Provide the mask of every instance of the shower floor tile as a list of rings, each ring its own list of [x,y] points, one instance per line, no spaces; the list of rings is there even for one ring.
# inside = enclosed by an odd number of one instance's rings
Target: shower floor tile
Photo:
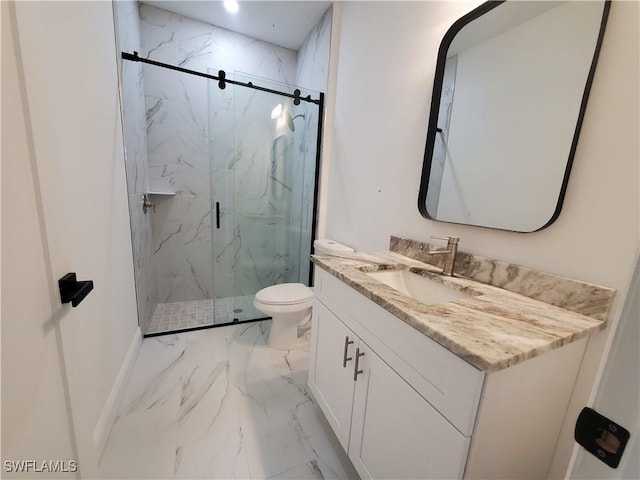
[[[157,306],[148,329],[144,334],[152,334],[199,327],[233,322],[236,318],[238,321],[255,320],[266,316],[253,307],[253,294],[244,296],[209,299],[159,304]]]

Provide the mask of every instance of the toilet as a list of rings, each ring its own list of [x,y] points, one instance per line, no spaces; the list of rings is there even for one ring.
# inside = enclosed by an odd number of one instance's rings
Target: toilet
[[[296,347],[298,337],[297,332],[298,326],[310,320],[313,300],[313,290],[301,283],[285,283],[266,287],[256,293],[253,304],[255,308],[267,315],[272,317],[272,321],[268,344],[272,348],[280,350],[288,350]],[[349,253],[353,253],[353,249],[331,240],[322,239],[314,241],[314,252],[318,254],[328,254],[337,255]]]
[[[297,343],[297,326],[309,320],[313,301],[313,291],[302,283],[285,283],[264,288],[255,294],[254,307],[272,318],[272,322],[268,342],[270,347],[281,350],[294,349]]]

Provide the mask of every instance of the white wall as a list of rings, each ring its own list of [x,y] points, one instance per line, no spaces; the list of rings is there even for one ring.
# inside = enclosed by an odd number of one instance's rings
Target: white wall
[[[363,250],[386,249],[390,233],[414,232],[414,237],[419,237],[428,222],[421,217],[417,209],[417,195],[424,151],[430,97],[439,42],[452,21],[479,3],[401,2],[342,2],[334,26],[340,42],[332,45],[332,56],[338,55],[335,101],[335,115],[327,120],[326,129],[332,140],[329,182],[326,189],[326,236]]]
[[[13,7],[9,2],[2,2],[2,157],[2,327],[1,373],[2,383],[2,461],[9,460],[34,459],[70,460],[76,458],[64,383],[63,362],[59,349],[59,332],[55,329],[46,327],[43,320],[49,317],[51,309],[47,246],[43,234],[43,226],[36,195],[38,187],[33,172],[28,119],[25,115],[18,61],[15,54]],[[10,474],[3,470],[3,478],[17,477],[26,478],[38,475]]]
[[[632,281],[621,318],[610,348],[608,358],[593,403],[588,404],[603,415],[624,427],[631,433],[618,469],[612,469],[584,449],[577,450],[575,467],[571,474],[572,478],[601,480],[608,479],[627,479],[632,480],[640,478],[640,441],[638,437],[640,430],[640,377],[636,368],[640,363],[640,353],[638,349],[638,340],[640,336],[640,259],[636,263],[635,274]]]
[[[621,298],[625,296],[638,244],[638,47],[638,2],[614,2],[592,89],[562,213],[554,224],[539,233],[520,234],[426,220],[418,214],[417,200],[437,51],[443,34],[454,21],[479,3],[439,2],[345,2],[341,4],[339,45],[332,45],[332,54],[339,53],[334,117],[327,122],[332,140],[330,179],[324,192],[326,203],[326,235],[364,251],[388,249],[389,235],[394,234],[427,241],[430,235],[455,235],[461,237],[460,249],[619,289],[612,319],[618,319]],[[572,448],[571,428],[580,408],[586,404],[609,329],[591,338],[558,450],[559,456],[551,474],[562,475]]]

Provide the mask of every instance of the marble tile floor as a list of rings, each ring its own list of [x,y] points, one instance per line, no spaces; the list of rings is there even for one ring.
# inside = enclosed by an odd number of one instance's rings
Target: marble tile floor
[[[157,305],[148,328],[145,334],[152,334],[167,332],[223,323],[229,323],[236,319],[240,321],[252,320],[265,317],[263,313],[253,307],[253,295],[240,296],[182,302],[162,303]]]
[[[153,479],[180,478],[342,479],[358,477],[306,386],[309,350],[308,332],[300,339],[298,348],[287,351],[273,350],[265,344],[271,321],[264,321],[162,336],[145,339],[124,394],[121,406],[100,462],[101,478]]]

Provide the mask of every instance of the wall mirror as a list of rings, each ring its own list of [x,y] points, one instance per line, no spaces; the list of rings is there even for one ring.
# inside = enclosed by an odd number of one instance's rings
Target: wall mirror
[[[521,232],[531,232],[543,229],[555,221],[560,212],[610,6],[609,1],[511,1],[487,2],[455,22],[443,38],[438,55],[418,205],[421,214],[428,219]]]

